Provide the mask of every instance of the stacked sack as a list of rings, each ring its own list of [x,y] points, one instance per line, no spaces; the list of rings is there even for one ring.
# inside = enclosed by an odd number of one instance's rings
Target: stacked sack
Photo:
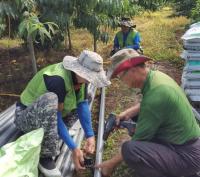
[[[182,58],[185,59],[185,66],[183,70],[182,79],[182,87],[187,95],[191,101],[195,102],[199,102],[200,100],[200,22],[199,22],[190,26],[190,29],[182,36],[184,48],[184,50],[181,55]]]

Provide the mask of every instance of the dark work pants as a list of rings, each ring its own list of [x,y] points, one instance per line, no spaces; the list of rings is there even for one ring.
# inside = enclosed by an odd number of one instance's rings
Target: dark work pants
[[[183,145],[179,145],[161,144],[151,142],[139,141],[129,141],[125,142],[122,146],[122,155],[124,160],[128,165],[131,169],[132,167],[135,171],[137,176],[142,177],[183,177],[181,176],[188,177],[197,177],[196,173],[200,170],[200,139],[195,139]]]

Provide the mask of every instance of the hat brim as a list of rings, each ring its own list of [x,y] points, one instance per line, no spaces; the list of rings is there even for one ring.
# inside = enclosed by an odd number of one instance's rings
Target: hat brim
[[[150,60],[152,60],[152,59],[146,56],[142,55],[138,56],[132,58],[129,58],[125,60],[124,60],[118,64],[118,66],[113,69],[109,71],[108,72],[107,77],[108,79],[115,78],[118,74],[124,70],[129,69],[133,67],[135,67]],[[130,66],[127,66],[125,63],[128,59],[129,61],[129,59],[133,59]],[[124,65],[124,66],[121,65],[125,64]]]
[[[133,22],[122,21],[121,23],[120,21],[120,26],[125,26],[130,28],[136,26],[131,23]]]
[[[99,72],[92,71],[85,67],[79,64],[78,59],[78,58],[70,56],[65,56],[63,60],[63,65],[65,69],[70,70],[74,72],[81,77],[85,79],[98,88],[105,87],[111,84],[109,80],[107,78],[104,70],[103,69]]]

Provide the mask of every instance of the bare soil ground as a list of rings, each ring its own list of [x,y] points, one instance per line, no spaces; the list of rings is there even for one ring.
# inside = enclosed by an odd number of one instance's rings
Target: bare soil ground
[[[33,76],[32,69],[31,61],[29,57],[27,49],[26,49],[22,47],[18,48],[12,48],[10,49],[0,48],[0,112],[1,112],[18,100],[20,94],[23,90],[28,82],[32,77]],[[38,69],[40,69],[50,64],[58,62],[61,62],[63,58],[66,54],[66,52],[60,51],[56,52],[54,51],[48,52],[48,51],[42,54],[38,52],[37,57],[37,63]]]

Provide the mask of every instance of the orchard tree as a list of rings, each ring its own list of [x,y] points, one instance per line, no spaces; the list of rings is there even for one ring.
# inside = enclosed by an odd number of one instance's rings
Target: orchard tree
[[[173,3],[175,3],[175,9],[179,15],[185,15],[189,17],[191,16],[191,13],[192,9],[196,7],[196,3],[199,1],[195,0],[173,0]]]
[[[85,28],[93,35],[94,45],[93,43],[94,49],[94,51],[97,51],[97,41],[101,39],[104,43],[108,41],[108,34],[107,29],[113,29],[117,27],[118,25],[119,18],[125,15],[128,16],[134,16],[137,10],[137,6],[132,5],[129,0],[76,0],[76,13],[75,17],[74,22],[75,27],[81,28]]]
[[[73,0],[37,0],[40,13],[40,20],[43,21],[50,21],[56,23],[59,27],[59,31],[53,41],[58,43],[63,41],[66,36],[67,36],[69,44],[68,45],[70,50],[72,47],[72,45],[70,32],[71,20],[73,16],[74,12],[74,7],[75,1]]]
[[[54,34],[54,30],[55,26],[57,28],[58,26],[54,23],[51,22],[41,23],[38,18],[35,14],[27,13],[29,12],[24,12],[24,20],[20,23],[19,28],[19,33],[21,37],[25,37],[27,40],[28,48],[30,53],[30,57],[32,62],[32,64],[34,75],[37,71],[37,66],[35,56],[33,43],[35,40],[38,34],[40,38],[43,45],[44,43],[45,37],[51,39],[51,34]]]
[[[148,10],[153,11],[158,10],[162,7],[167,3],[167,0],[130,0],[132,4],[136,4],[140,6],[146,10]]]
[[[196,4],[194,8],[192,9],[191,16],[195,21],[199,21],[200,19],[200,0],[196,0]]]
[[[33,11],[33,10],[35,6],[36,5],[34,0],[1,0],[0,5],[0,34],[5,34],[6,31],[8,31],[8,35],[10,39],[11,34],[11,32],[13,36],[17,30],[17,25],[18,25],[24,11]]]
[[[35,40],[37,35],[38,35],[42,44],[44,44],[45,37],[51,39],[51,35],[55,34],[54,33],[54,28],[58,26],[57,25],[49,22],[43,23],[40,22],[37,15],[35,15],[39,13],[37,9],[37,4],[35,0],[2,0],[0,3],[0,21],[5,23],[0,25],[0,29],[4,30],[8,27],[8,34],[10,39],[11,29],[11,20],[13,20],[15,25],[16,25],[19,30],[19,35],[24,39],[26,39],[30,53],[33,68],[33,72],[36,73],[37,69],[34,51],[33,43]]]
[[[2,0],[0,3],[0,23],[1,21],[0,26],[0,34],[2,35],[7,31],[8,31],[8,34],[7,34],[10,39],[11,31],[11,19],[16,19],[17,17],[17,8],[16,6],[11,3],[13,3],[12,0]],[[14,4],[16,3],[15,1]],[[8,30],[6,30],[7,28]]]

